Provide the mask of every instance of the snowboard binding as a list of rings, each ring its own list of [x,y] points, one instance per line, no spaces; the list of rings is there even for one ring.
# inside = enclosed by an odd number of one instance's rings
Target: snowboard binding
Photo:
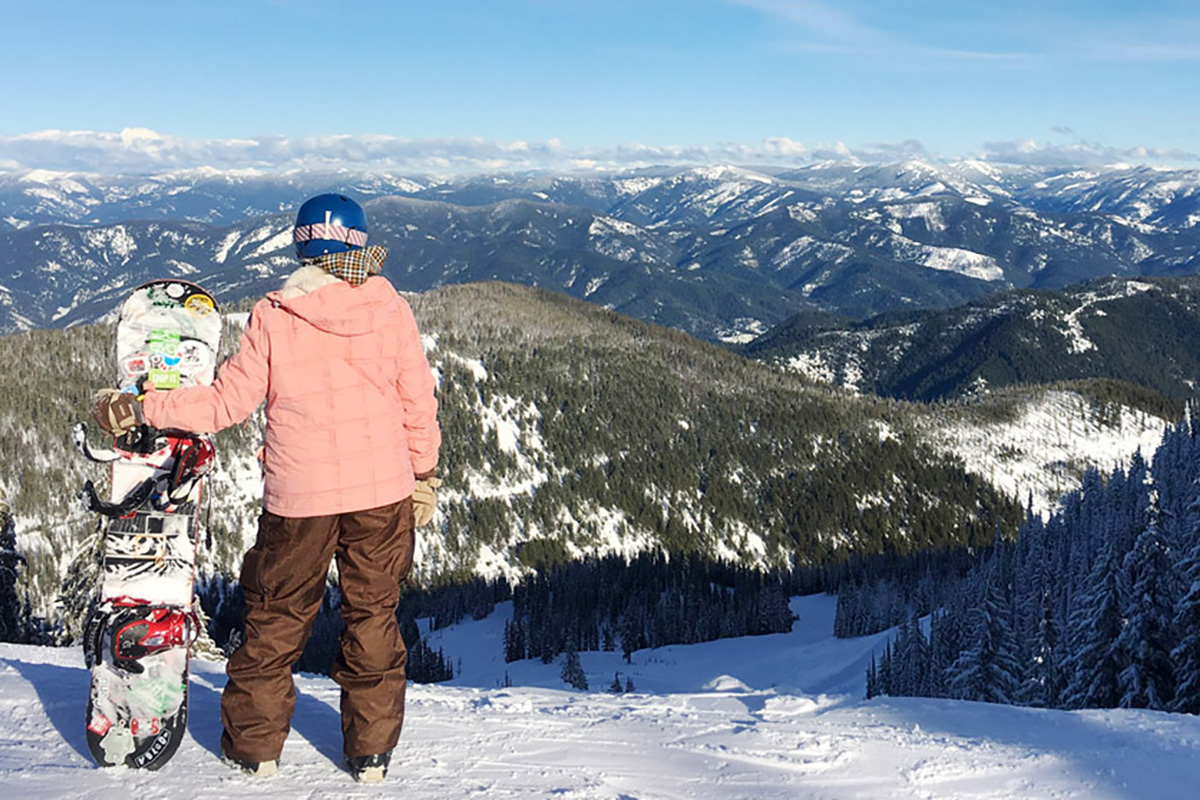
[[[144,670],[138,660],[174,647],[189,647],[197,640],[199,633],[197,622],[192,612],[163,607],[151,608],[141,606],[117,612],[109,624],[112,663],[120,669],[138,674]]]

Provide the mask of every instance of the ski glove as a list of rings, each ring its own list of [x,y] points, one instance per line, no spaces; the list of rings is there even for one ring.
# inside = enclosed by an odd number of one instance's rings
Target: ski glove
[[[426,478],[417,479],[412,497],[414,510],[415,526],[422,527],[432,522],[437,502],[436,489],[442,485],[442,480],[431,476]]]
[[[92,416],[103,430],[118,437],[136,426],[144,423],[142,404],[135,395],[109,388],[101,390],[94,395],[93,400]]]

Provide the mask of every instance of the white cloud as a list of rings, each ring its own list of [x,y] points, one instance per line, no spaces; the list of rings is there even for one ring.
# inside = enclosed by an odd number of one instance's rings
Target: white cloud
[[[447,175],[537,170],[580,171],[624,170],[656,166],[723,164],[792,167],[817,161],[844,160],[867,163],[893,162],[911,158],[940,159],[915,140],[851,146],[841,142],[808,144],[786,136],[770,136],[756,144],[729,142],[708,146],[656,145],[634,142],[598,147],[570,147],[559,140],[498,142],[479,138],[443,139],[410,139],[378,135],[343,135],[304,137],[270,136],[230,139],[190,139],[129,127],[119,132],[43,131],[0,138],[0,170],[40,169],[108,174],[149,174],[189,169],[252,169],[266,171],[301,169],[375,171],[409,174]],[[1193,163],[1200,159],[1196,154],[1147,146],[1118,149],[1078,141],[1067,145],[1050,145],[1024,140],[986,143],[974,157],[1000,162],[1063,166],[1121,163]]]
[[[1176,165],[1200,161],[1200,155],[1181,150],[1142,146],[1118,148],[1079,141],[1065,145],[1041,144],[1029,139],[1003,142],[987,142],[977,156],[982,159],[995,162],[1036,166],[1090,166],[1094,167],[1124,163]]]

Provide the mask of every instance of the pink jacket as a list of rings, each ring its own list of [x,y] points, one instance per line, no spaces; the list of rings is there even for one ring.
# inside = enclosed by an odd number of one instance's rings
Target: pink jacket
[[[223,364],[213,385],[146,394],[144,408],[147,421],[156,427],[211,433],[244,420],[266,399],[264,508],[283,517],[319,516],[375,508],[412,495],[415,476],[435,470],[440,442],[434,382],[410,307],[385,278],[376,275],[357,287],[323,273],[298,291],[291,288],[295,275],[282,292],[271,292],[254,307],[237,352]]]

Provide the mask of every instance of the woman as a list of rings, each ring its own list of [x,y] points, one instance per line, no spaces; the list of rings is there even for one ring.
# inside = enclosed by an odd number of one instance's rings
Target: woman
[[[382,780],[400,733],[404,710],[406,654],[395,617],[400,585],[411,569],[415,528],[432,520],[439,482],[434,476],[440,442],[434,382],[410,306],[380,274],[386,255],[384,247],[366,247],[367,227],[363,208],[343,195],[327,194],[308,199],[299,210],[292,235],[302,266],[254,307],[236,354],[225,362],[213,384],[165,392],[148,391],[141,403],[130,393],[98,398],[95,417],[114,434],[135,423],[211,433],[244,420],[266,399],[264,507],[255,544],[244,556],[240,580],[246,595],[246,640],[229,660],[221,708],[223,757],[251,775],[273,774],[286,737],[296,697],[290,669],[302,652],[321,602],[330,558],[337,558],[346,629],[332,675],[340,686],[344,751],[350,772],[360,781]]]

